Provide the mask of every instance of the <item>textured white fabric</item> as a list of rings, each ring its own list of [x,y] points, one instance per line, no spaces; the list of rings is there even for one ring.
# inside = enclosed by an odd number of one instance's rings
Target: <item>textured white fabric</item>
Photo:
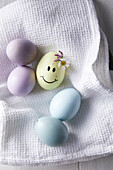
[[[40,165],[61,164],[92,159],[113,153],[113,87],[109,72],[109,59],[107,42],[103,33],[100,34],[98,23],[94,7],[91,0],[19,0],[7,6],[0,10],[0,163],[3,163],[17,165]],[[44,91],[37,83],[33,91],[25,97],[17,97],[10,94],[6,86],[7,77],[16,65],[12,64],[7,57],[5,51],[7,44],[13,39],[23,37],[28,39],[35,43],[37,47],[38,56],[31,66],[35,69],[40,58],[46,53],[50,51],[56,51],[61,50],[64,54],[66,56],[72,57],[71,67],[68,70],[64,81],[60,87],[51,91]],[[67,87],[75,87],[81,92],[82,98],[82,104],[79,112],[74,119],[65,124],[67,125],[69,132],[69,140],[65,145],[58,147],[50,147],[42,144],[34,133],[34,125],[40,115],[50,115],[49,108],[50,101],[57,92]]]

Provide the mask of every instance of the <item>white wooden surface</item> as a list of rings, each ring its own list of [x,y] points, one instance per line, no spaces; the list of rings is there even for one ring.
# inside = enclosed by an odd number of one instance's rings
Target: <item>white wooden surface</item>
[[[74,164],[66,165],[51,167],[43,167],[45,168],[37,167],[31,167],[33,168],[27,167],[17,167],[5,165],[0,165],[0,170],[113,170],[113,156],[110,156],[106,157],[90,161],[84,162],[79,162]],[[100,22],[101,27],[102,27],[106,34],[110,43],[110,44],[113,44],[112,41],[113,43],[113,0],[94,0],[94,1],[97,11]],[[16,0],[0,0],[0,8],[14,1]],[[113,54],[113,49],[112,45],[111,45],[111,50]]]

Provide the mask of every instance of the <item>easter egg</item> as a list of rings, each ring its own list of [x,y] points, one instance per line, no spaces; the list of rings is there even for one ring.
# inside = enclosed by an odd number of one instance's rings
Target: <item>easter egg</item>
[[[59,119],[63,121],[68,121],[72,119],[77,113],[80,107],[81,101],[81,96],[79,92],[73,88],[67,88],[57,93],[53,98],[50,104],[50,112],[52,116],[53,117]]]
[[[68,137],[68,131],[66,126],[59,120],[55,118],[49,117],[43,117],[39,119],[37,123],[36,121],[35,127],[35,131],[39,139],[45,144],[51,146],[58,146],[63,144],[67,141]]]
[[[43,56],[38,65],[37,68],[36,72],[37,80],[39,84],[43,89],[47,90],[51,90],[57,88],[62,82],[64,78],[65,74],[65,69],[60,69],[62,68],[58,67],[58,62],[60,61],[55,62],[55,61],[57,58],[56,54],[59,54],[56,52],[51,52],[47,53],[47,54]]]
[[[35,59],[36,55],[36,48],[32,42],[26,39],[19,38],[19,39],[12,40],[8,45],[6,49],[6,53],[9,59],[14,63],[20,65],[25,65],[30,63]]]
[[[10,74],[7,81],[7,86],[10,92],[14,95],[18,96],[22,96],[26,95],[31,92],[35,85],[35,72],[30,67],[26,66],[18,66],[20,67],[16,67]]]

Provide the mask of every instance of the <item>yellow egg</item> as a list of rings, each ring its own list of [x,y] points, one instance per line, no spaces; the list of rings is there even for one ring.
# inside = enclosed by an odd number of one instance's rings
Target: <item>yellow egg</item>
[[[42,57],[42,58],[39,63],[37,67],[36,73],[37,79],[38,82],[41,87],[47,90],[51,90],[57,88],[62,82],[64,78],[65,74],[65,69],[60,69],[62,68],[58,66],[59,61],[53,61],[57,59],[57,56],[54,55],[59,53],[55,52],[50,52],[48,53]]]

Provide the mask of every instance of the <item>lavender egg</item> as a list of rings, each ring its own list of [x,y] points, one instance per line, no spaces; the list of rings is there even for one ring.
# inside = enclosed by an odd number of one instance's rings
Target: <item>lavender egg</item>
[[[30,41],[26,39],[19,38],[19,39],[12,40],[8,45],[6,49],[6,53],[9,59],[14,63],[20,65],[24,65],[29,64],[35,59],[36,55],[36,48],[34,44]]]
[[[18,66],[20,67],[16,67],[10,74],[7,81],[7,85],[8,89],[13,95],[18,96],[24,96],[31,92],[35,85],[35,73],[33,69],[27,66]]]

